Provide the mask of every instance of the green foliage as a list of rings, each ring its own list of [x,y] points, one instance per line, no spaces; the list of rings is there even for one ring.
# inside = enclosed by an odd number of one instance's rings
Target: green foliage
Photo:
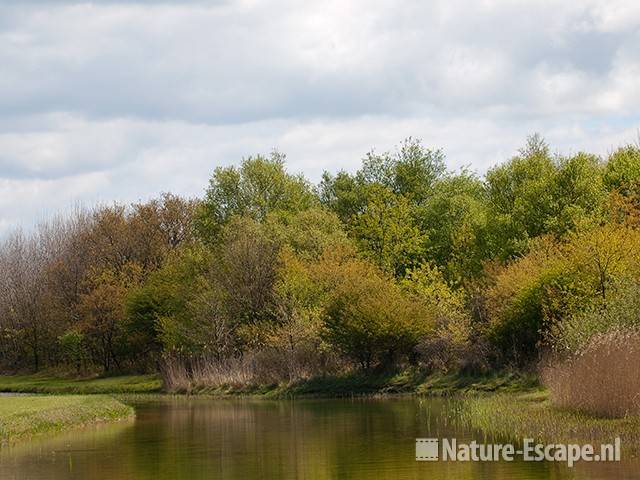
[[[411,356],[416,345],[420,338],[432,330],[434,324],[432,316],[423,305],[402,292],[391,279],[366,262],[352,258],[341,258],[329,257],[324,259],[317,268],[318,279],[328,292],[328,301],[325,316],[325,339],[342,353],[356,362],[363,368],[368,369],[376,365],[391,366],[398,356]]]
[[[125,301],[127,320],[127,332],[132,341],[145,346],[154,352],[179,350],[192,352],[200,350],[207,337],[197,338],[207,327],[197,325],[190,309],[190,302],[204,291],[209,289],[205,279],[211,259],[210,253],[203,247],[195,245],[182,248],[174,252],[166,261],[162,268],[151,274],[144,284],[130,291]]]
[[[556,343],[565,335],[558,333],[566,330],[587,312],[606,310],[612,297],[621,285],[640,275],[638,249],[640,245],[640,237],[637,230],[627,227],[610,224],[572,236],[568,243],[558,244],[549,239],[536,243],[527,255],[500,269],[488,294],[488,309],[490,317],[489,335],[509,356],[530,359],[542,341]],[[560,342],[571,342],[566,338]],[[575,331],[568,336],[576,336]]]
[[[419,228],[412,215],[410,204],[405,197],[396,195],[384,187],[376,186],[370,189],[368,200],[365,210],[354,221],[351,231],[363,253],[384,270],[401,277],[407,269],[419,264],[424,260],[426,236]]]
[[[435,184],[432,194],[416,214],[421,229],[427,233],[427,258],[436,265],[441,267],[449,279],[459,282],[466,277],[478,276],[481,272],[486,255],[487,206],[482,182],[472,173],[463,171],[456,175],[447,176]]]
[[[640,166],[639,148],[628,146],[615,151],[606,162],[585,152],[565,157],[553,154],[540,136],[533,136],[516,156],[489,171],[483,179],[468,170],[447,171],[442,151],[429,149],[410,137],[393,153],[368,153],[355,173],[324,174],[316,191],[304,177],[288,173],[281,153],[247,158],[240,165],[215,169],[203,201],[186,200],[169,194],[142,204],[103,206],[43,228],[33,235],[15,234],[0,249],[0,368],[19,369],[29,361],[34,367],[62,364],[88,370],[151,370],[162,358],[186,359],[185,372],[195,372],[195,358],[243,368],[253,364],[252,376],[291,382],[344,369],[344,359],[365,368],[409,365],[442,369],[486,369],[489,360],[529,362],[549,345],[570,350],[594,333],[636,323],[623,293],[639,282]]]
[[[289,213],[280,211],[268,215],[265,222],[266,235],[278,245],[289,248],[297,255],[307,260],[316,259],[323,253],[325,249],[337,244],[347,241],[347,236],[339,219],[335,213],[322,208],[314,207],[300,212]]]
[[[421,338],[418,347],[422,362],[433,369],[446,370],[450,368],[457,369],[466,367],[467,360],[464,354],[469,351],[473,335],[472,320],[465,304],[465,295],[463,291],[452,288],[438,269],[425,264],[408,272],[405,278],[399,282],[402,289],[412,295],[414,301],[419,302],[430,312],[434,320],[434,330],[429,334]]]
[[[407,197],[412,203],[419,204],[425,201],[430,195],[436,182],[445,174],[446,170],[443,153],[439,150],[431,150],[423,147],[420,141],[409,137],[400,145],[399,150],[393,155],[388,153],[378,154],[372,151],[365,158],[361,169],[356,175],[359,185],[379,185],[387,188],[395,194]]]
[[[205,197],[197,216],[197,226],[202,239],[212,242],[218,240],[223,228],[234,217],[244,216],[259,221],[264,220],[269,213],[276,211],[298,212],[313,206],[317,201],[308,182],[301,176],[295,176],[286,172],[284,165],[284,156],[274,151],[269,158],[261,156],[250,157],[243,161],[240,167],[217,167],[211,179]]]
[[[581,313],[568,317],[553,327],[549,333],[549,341],[555,352],[563,355],[580,353],[594,337],[612,332],[629,331],[640,332],[640,287],[636,280],[628,280],[614,290],[606,305],[598,304]]]
[[[597,224],[603,219],[606,196],[603,180],[601,163],[598,157],[591,155],[580,153],[574,156],[559,159],[553,185],[553,193],[555,205],[555,211],[552,217],[547,220],[546,229],[550,232],[562,237],[572,231],[584,230]]]
[[[608,159],[605,169],[604,178],[604,183],[609,190],[616,190],[624,195],[637,196],[640,192],[640,147],[629,145],[617,149]]]
[[[319,186],[319,196],[321,203],[335,213],[344,224],[349,224],[351,220],[364,210],[367,201],[367,196],[366,187],[355,177],[344,171],[339,171],[335,176],[325,171]]]
[[[530,239],[546,234],[553,234],[560,237],[570,232],[596,224],[602,219],[606,193],[602,179],[602,171],[597,157],[581,153],[569,158],[552,158],[547,145],[538,135],[528,138],[527,146],[515,157],[505,164],[491,169],[486,176],[489,211],[489,226],[491,255],[504,260],[527,251]]]
[[[85,338],[84,334],[83,334],[77,330],[72,329],[67,331],[62,335],[58,337],[58,343],[60,346],[62,354],[67,362],[76,367],[76,372],[80,373],[83,363],[85,363],[88,357],[84,344]]]

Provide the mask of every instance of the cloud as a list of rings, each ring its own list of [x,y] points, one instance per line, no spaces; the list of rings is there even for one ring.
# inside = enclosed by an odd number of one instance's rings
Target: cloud
[[[528,134],[538,130],[561,152],[589,149],[604,155],[617,144],[635,141],[640,123],[640,90],[636,87],[640,68],[640,8],[632,2],[595,0],[568,2],[545,0],[528,2],[440,0],[434,2],[374,0],[298,2],[292,0],[192,1],[51,1],[8,1],[0,18],[0,176],[0,232],[19,223],[28,225],[48,211],[67,208],[76,201],[138,200],[167,189],[188,195],[200,195],[213,168],[276,147],[289,155],[290,167],[317,179],[323,169],[356,168],[365,151],[390,149],[407,135],[419,136],[429,145],[443,148],[452,167],[468,164],[482,172],[492,164],[510,157]]]

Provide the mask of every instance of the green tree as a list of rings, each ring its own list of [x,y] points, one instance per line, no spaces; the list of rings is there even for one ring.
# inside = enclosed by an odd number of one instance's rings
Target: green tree
[[[385,187],[375,186],[370,189],[366,210],[356,218],[351,228],[351,233],[362,252],[382,269],[397,276],[404,276],[405,271],[413,266],[421,263],[425,257],[425,251],[426,235],[419,228],[414,218],[409,202],[405,197],[395,194]]]
[[[616,190],[624,195],[637,197],[640,192],[640,147],[631,145],[619,148],[611,154],[606,163],[604,175],[604,183],[608,190]]]
[[[389,367],[402,357],[412,359],[416,344],[433,329],[433,318],[423,304],[404,294],[391,278],[387,277],[369,262],[353,258],[330,255],[323,258],[314,270],[319,283],[326,289],[328,298],[324,315],[324,337],[332,346],[366,370],[376,366]]]
[[[483,262],[487,257],[486,233],[487,215],[487,204],[482,182],[473,174],[463,171],[458,174],[449,176],[436,183],[433,193],[424,205],[417,211],[418,221],[422,231],[426,232],[428,237],[427,258],[440,267],[448,278],[457,282],[469,277],[477,276],[482,272]]]
[[[284,164],[284,156],[274,151],[269,158],[260,156],[246,158],[239,167],[218,167],[211,178],[204,200],[199,209],[197,217],[197,226],[202,239],[213,243],[219,239],[224,227],[234,217],[245,216],[260,222],[264,220],[269,213],[279,210],[293,212],[305,210],[316,204],[317,200],[308,182],[300,175],[292,175],[286,172]]]
[[[403,195],[416,205],[425,201],[430,195],[436,182],[445,175],[446,171],[443,153],[439,150],[431,150],[422,146],[420,140],[409,137],[403,141],[395,154],[386,153],[380,154],[369,152],[363,161],[362,168],[357,172],[356,176],[360,184],[369,185],[377,184],[387,188],[397,195]]]
[[[553,160],[550,155],[548,146],[541,137],[536,135],[528,138],[526,147],[515,157],[505,164],[495,167],[487,172],[486,181],[489,209],[489,232],[491,236],[491,246],[493,255],[503,259],[526,251],[529,239],[545,233],[547,221],[553,212],[553,183],[556,170]]]

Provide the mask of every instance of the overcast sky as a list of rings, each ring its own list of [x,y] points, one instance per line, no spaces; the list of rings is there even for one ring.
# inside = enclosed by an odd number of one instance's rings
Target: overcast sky
[[[365,152],[391,150],[406,136],[420,137],[427,146],[444,149],[450,169],[468,165],[480,173],[513,155],[531,132],[540,132],[556,151],[566,154],[584,149],[603,155],[619,145],[638,141],[640,122],[640,2],[608,0],[555,1],[357,0],[125,1],[3,0],[0,6],[0,235],[16,225],[28,225],[80,202],[88,205],[113,200],[130,202],[168,191],[191,196],[201,195],[215,166],[237,163],[244,157],[277,149],[287,154],[289,169],[317,180],[323,170],[356,169]]]

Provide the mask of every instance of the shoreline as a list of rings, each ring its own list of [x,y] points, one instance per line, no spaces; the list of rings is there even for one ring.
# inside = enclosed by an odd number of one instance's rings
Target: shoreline
[[[96,424],[116,422],[135,418],[135,409],[108,395],[39,395],[35,396],[23,395],[5,396],[0,399],[0,445],[11,444],[40,435],[57,433]]]
[[[628,443],[640,441],[640,417],[632,416],[615,419],[598,418],[587,414],[563,410],[552,405],[545,390],[534,376],[513,372],[504,372],[481,376],[467,376],[459,374],[418,375],[414,373],[403,372],[395,375],[369,375],[359,374],[342,377],[327,377],[290,385],[214,388],[202,388],[179,392],[165,392],[160,389],[159,378],[147,375],[80,379],[65,379],[42,375],[20,376],[0,376],[0,391],[13,393],[17,396],[0,396],[0,420],[4,404],[18,398],[14,403],[36,403],[42,398],[41,408],[27,409],[26,415],[12,433],[0,432],[0,439],[5,442],[45,433],[54,433],[104,421],[117,421],[135,416],[135,403],[161,401],[170,398],[182,399],[197,398],[227,399],[244,398],[271,400],[350,398],[452,397],[459,401],[459,406],[451,413],[453,422],[462,422],[489,436],[521,438],[530,437],[549,442],[604,439],[618,433]],[[46,403],[52,402],[71,402],[71,406],[49,408]]]

